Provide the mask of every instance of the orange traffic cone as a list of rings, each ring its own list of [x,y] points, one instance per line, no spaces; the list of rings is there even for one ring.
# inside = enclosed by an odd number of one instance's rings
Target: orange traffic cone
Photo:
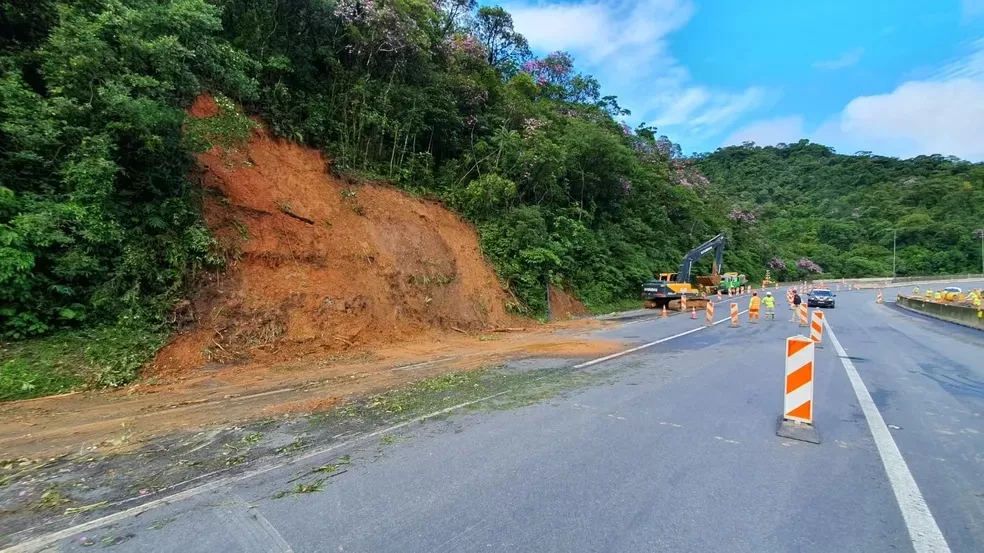
[[[662,312],[661,317],[663,318],[668,318],[667,309],[665,305],[662,309]]]
[[[691,319],[697,319],[696,311],[695,307],[693,308],[692,309],[692,314]]]

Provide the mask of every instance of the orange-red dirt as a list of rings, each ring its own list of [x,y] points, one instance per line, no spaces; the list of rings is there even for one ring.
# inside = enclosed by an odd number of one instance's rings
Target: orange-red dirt
[[[556,320],[563,320],[588,315],[589,313],[587,309],[582,302],[573,295],[560,288],[550,285],[549,290],[549,297],[552,317]]]
[[[112,451],[132,447],[161,434],[326,409],[353,396],[394,387],[452,371],[470,370],[522,356],[581,358],[603,356],[623,346],[617,341],[593,339],[582,332],[604,325],[594,318],[543,325],[510,316],[504,309],[505,292],[482,256],[474,229],[437,203],[419,200],[384,185],[348,185],[329,173],[329,165],[317,151],[277,140],[258,130],[245,148],[230,152],[214,150],[201,155],[199,177],[206,191],[205,218],[231,263],[226,270],[175,312],[181,331],[157,356],[137,384],[116,390],[75,394],[0,404],[0,458],[37,457],[72,452]],[[551,291],[558,320],[580,313],[584,306],[560,290]],[[212,98],[202,97],[190,108],[192,116],[209,116],[219,111]],[[491,332],[505,328],[524,328],[522,332]]]
[[[474,228],[438,203],[416,199],[394,188],[375,184],[349,185],[329,173],[329,163],[315,150],[273,138],[259,129],[241,151],[226,152],[217,148],[198,156],[202,171],[200,177],[206,193],[205,218],[231,263],[223,276],[192,301],[193,325],[159,353],[152,369],[158,375],[173,375],[210,363],[250,362],[273,363],[367,346],[405,341],[434,330],[460,329],[469,332],[524,325],[505,312],[506,292],[482,256]],[[193,105],[189,113],[206,116],[215,112],[214,101],[204,96]]]

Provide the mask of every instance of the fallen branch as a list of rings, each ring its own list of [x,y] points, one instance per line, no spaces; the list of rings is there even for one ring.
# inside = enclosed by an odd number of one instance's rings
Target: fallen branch
[[[521,332],[526,331],[526,327],[507,327],[505,328],[501,328],[493,329],[492,332],[502,333],[507,332]]]
[[[452,326],[451,329],[457,332],[464,334],[468,334],[466,331],[456,327]]]
[[[308,218],[297,214],[289,210],[285,209],[280,209],[283,213],[291,217],[306,223],[312,225],[316,224],[314,220]]]
[[[334,338],[345,343],[350,347],[354,347],[354,344],[348,340],[337,335],[335,335]]]

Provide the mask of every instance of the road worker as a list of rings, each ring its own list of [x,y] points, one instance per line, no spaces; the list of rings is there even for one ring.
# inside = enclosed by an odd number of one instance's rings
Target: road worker
[[[936,291],[934,295],[934,300],[937,302],[941,302],[943,298],[943,293],[940,291]]]
[[[919,287],[917,286],[915,286],[912,292],[912,293],[914,296],[918,296],[920,292]]]
[[[930,300],[933,298],[933,293],[932,289],[927,289],[927,291],[925,293],[925,300],[929,301]]]
[[[752,322],[757,323],[759,319],[760,314],[761,302],[761,298],[759,297],[757,292],[753,291],[752,294],[749,305],[749,321]]]
[[[982,299],[979,295],[975,295],[974,299],[972,300],[973,304],[974,307],[980,309],[982,305]]]
[[[775,320],[775,299],[771,292],[766,292],[766,296],[762,301],[765,307],[766,318],[768,319]]]

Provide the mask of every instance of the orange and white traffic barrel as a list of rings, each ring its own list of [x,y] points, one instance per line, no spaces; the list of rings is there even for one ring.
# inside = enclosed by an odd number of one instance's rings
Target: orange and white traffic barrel
[[[822,348],[823,319],[824,315],[822,311],[818,310],[814,310],[811,317],[810,334],[811,339],[815,344],[817,348]]]
[[[713,324],[714,310],[714,303],[709,301],[708,302],[706,308],[705,324],[709,325]]]
[[[811,339],[801,336],[795,336],[786,339],[785,377],[783,419],[813,425],[813,389],[815,345]]]
[[[687,298],[685,294],[681,295],[680,308],[680,312],[685,312],[686,308]]]
[[[882,290],[878,290],[877,293],[876,299],[876,303],[881,304],[883,303],[883,295]]]
[[[808,327],[808,322],[807,318],[808,314],[808,311],[806,303],[801,303],[799,307],[798,316],[799,314],[799,326],[804,327]]]
[[[722,300],[722,295],[720,289],[717,292],[717,300],[720,301]]]
[[[738,327],[739,325],[738,304],[734,302],[730,304],[730,316],[731,322],[730,327]]]

